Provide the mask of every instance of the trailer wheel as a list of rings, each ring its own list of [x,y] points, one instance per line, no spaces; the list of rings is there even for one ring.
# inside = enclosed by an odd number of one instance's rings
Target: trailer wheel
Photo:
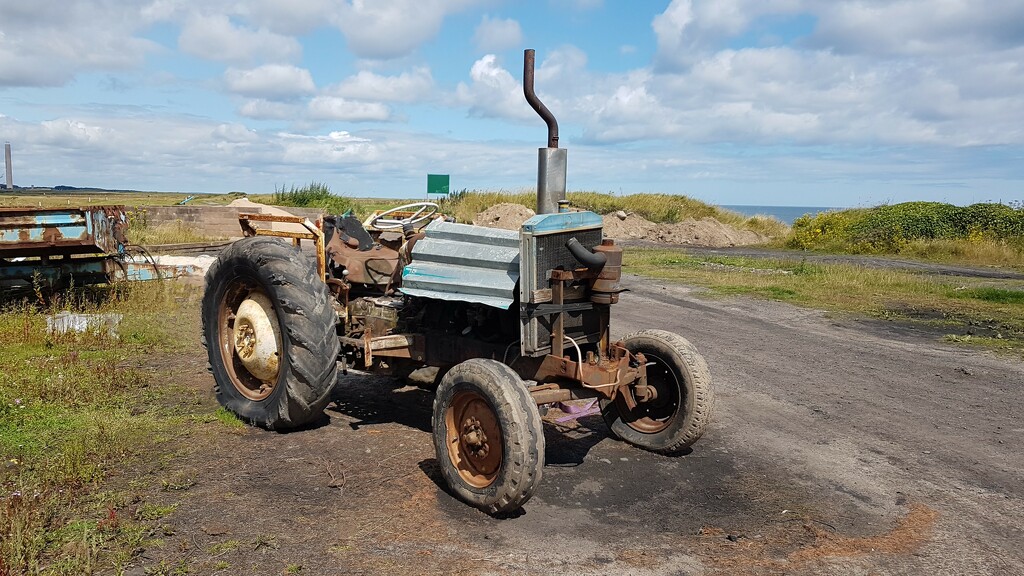
[[[661,330],[640,330],[622,338],[626,348],[633,353],[641,353],[645,356],[648,385],[657,393],[654,398],[645,402],[636,397],[631,387],[628,398],[621,394],[613,401],[601,400],[602,415],[614,435],[640,448],[664,454],[675,454],[696,442],[704,433],[709,421],[714,401],[710,373],[705,361],[691,344],[679,335]]]
[[[545,444],[542,422],[535,402],[520,377],[506,365],[493,360],[472,359],[455,366],[444,376],[436,393],[433,410],[433,438],[439,467],[446,482],[457,497],[491,514],[501,514],[515,511],[531,498],[541,479],[544,460]]]
[[[284,429],[298,427],[319,417],[329,400],[330,392],[337,380],[337,361],[340,345],[336,332],[337,315],[332,308],[327,287],[299,249],[280,240],[266,237],[251,237],[237,241],[224,250],[206,274],[206,290],[202,302],[203,342],[207,349],[210,369],[215,379],[215,394],[220,404],[247,422],[269,429]]]

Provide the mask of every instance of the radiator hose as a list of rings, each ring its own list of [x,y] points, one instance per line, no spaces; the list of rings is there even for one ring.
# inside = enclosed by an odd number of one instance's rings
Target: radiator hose
[[[581,244],[574,236],[566,244],[566,246],[575,259],[584,266],[592,270],[597,270],[603,267],[607,261],[607,256],[603,253],[596,253],[592,252]]]

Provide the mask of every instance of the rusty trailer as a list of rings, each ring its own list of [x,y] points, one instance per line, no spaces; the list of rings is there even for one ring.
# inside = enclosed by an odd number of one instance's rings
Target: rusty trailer
[[[179,275],[190,271],[177,267],[158,266],[143,250],[130,244],[126,236],[128,221],[124,206],[92,206],[77,208],[0,208],[0,291],[15,291],[32,287],[58,289],[71,285],[100,284],[128,280],[148,280]]]

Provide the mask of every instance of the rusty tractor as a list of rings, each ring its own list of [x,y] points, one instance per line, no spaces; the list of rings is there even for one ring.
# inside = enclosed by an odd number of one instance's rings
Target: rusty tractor
[[[361,222],[352,215],[327,217],[320,221],[264,215],[241,215],[244,238],[228,247],[209,270],[203,304],[203,333],[220,403],[250,423],[270,429],[295,428],[321,417],[341,369],[403,375],[426,365],[439,368],[432,420],[437,463],[452,492],[466,502],[496,516],[517,510],[532,496],[542,477],[546,449],[541,410],[554,403],[595,398],[612,434],[640,448],[666,454],[677,454],[700,439],[709,421],[714,396],[706,363],[690,343],[676,334],[645,329],[615,340],[610,335],[610,312],[620,295],[621,248],[602,234],[602,218],[589,211],[569,211],[565,198],[566,150],[558,147],[557,121],[533,92],[533,50],[527,50],[524,65],[524,94],[548,126],[548,146],[539,150],[538,213],[515,232],[456,223],[438,214],[437,204],[421,202],[395,208]],[[296,232],[264,227],[266,220],[297,224]],[[317,265],[297,246],[304,239],[313,241]]]

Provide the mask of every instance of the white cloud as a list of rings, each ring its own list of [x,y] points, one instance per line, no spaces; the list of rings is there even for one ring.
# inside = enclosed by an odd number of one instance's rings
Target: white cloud
[[[497,63],[497,57],[489,53],[472,64],[470,72],[471,83],[459,82],[455,92],[455,101],[458,105],[467,107],[471,116],[527,119],[534,115],[522,93],[522,84]]]
[[[522,31],[518,22],[512,19],[493,18],[485,14],[474,32],[473,40],[478,49],[482,52],[497,52],[520,46],[523,40]]]
[[[240,64],[250,64],[258,62],[286,62],[296,60],[301,54],[301,46],[295,38],[274,33],[265,28],[253,29],[237,25],[224,14],[203,15],[193,14],[185,22],[178,40],[179,47],[183,52],[205,59]]]
[[[156,44],[137,35],[145,24],[137,10],[100,0],[85,0],[67,3],[56,0],[41,0],[30,2],[4,1],[0,26],[0,87],[27,86],[57,86],[65,84],[82,71],[123,71],[141,66],[146,54],[157,50]]]
[[[380,147],[368,139],[356,137],[345,131],[335,131],[323,136],[286,133],[279,134],[283,151],[282,160],[287,163],[320,165],[357,162],[362,163],[373,163],[381,154]]]
[[[224,75],[226,87],[229,91],[246,96],[268,99],[284,99],[314,92],[316,88],[311,75],[308,70],[290,65],[276,64],[267,64],[254,69],[242,70],[231,68],[227,69]]]
[[[363,100],[369,100],[399,102],[413,102],[422,101],[429,98],[434,86],[434,82],[429,68],[421,66],[416,68],[409,72],[404,72],[396,76],[385,76],[364,70],[344,80],[337,86],[329,89],[331,93],[342,97]]]
[[[359,57],[373,59],[392,59],[407,55],[424,43],[437,35],[446,16],[473,4],[476,0],[393,0],[386,2],[367,0],[346,0],[340,6],[336,15],[337,24],[345,35],[349,49]]]
[[[294,103],[275,101],[270,101],[262,99],[254,99],[245,101],[238,110],[238,114],[244,117],[263,120],[291,120],[299,118],[303,115],[305,111],[304,106]]]
[[[282,34],[294,35],[307,33],[333,20],[338,12],[337,0],[291,0],[284,2],[277,0],[248,0],[244,2],[230,1],[230,8],[254,24]]]
[[[869,2],[823,2],[813,5],[819,22],[813,38],[814,45],[831,47],[842,52],[881,55],[941,56],[978,50],[997,50],[1019,46],[1024,40],[1024,4],[1017,2],[966,2],[950,0],[902,0],[883,2],[877,0]]]
[[[365,102],[350,100],[341,97],[325,96],[317,96],[310,101],[308,108],[308,118],[313,120],[330,121],[347,121],[351,122],[374,121],[386,121],[390,119],[391,111],[386,105],[375,102]]]

